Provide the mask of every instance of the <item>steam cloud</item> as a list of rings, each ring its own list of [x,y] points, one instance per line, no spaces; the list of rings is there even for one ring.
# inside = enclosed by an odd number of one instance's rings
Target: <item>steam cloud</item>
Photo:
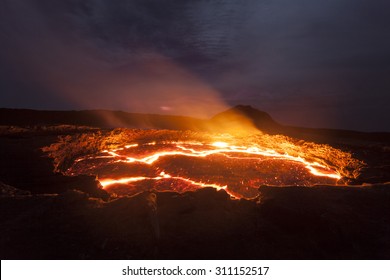
[[[389,124],[386,120],[390,85],[387,76],[390,59],[389,19],[386,12],[390,5],[387,1],[335,0],[323,2],[305,0],[293,1],[213,1],[166,1],[162,4],[155,1],[80,1],[76,0],[52,1],[3,0],[0,11],[0,75],[0,107],[26,107],[42,109],[78,109],[99,108],[143,112],[178,114],[207,117],[224,109],[229,105],[244,103],[268,111],[280,122],[306,126],[336,127],[363,130],[390,130]]]

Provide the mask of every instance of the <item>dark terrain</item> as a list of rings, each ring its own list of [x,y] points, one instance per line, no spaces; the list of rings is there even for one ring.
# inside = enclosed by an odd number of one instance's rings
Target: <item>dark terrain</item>
[[[238,106],[207,120],[182,117],[136,114],[104,111],[79,111],[65,112],[0,109],[0,187],[1,191],[0,242],[0,259],[6,259],[253,259],[390,259],[390,133],[369,133],[323,129],[296,128],[279,125],[267,114],[247,106]],[[205,130],[218,129],[224,130],[242,125],[251,130],[252,126],[273,135],[279,133],[305,140],[330,144],[335,147],[351,151],[354,156],[366,163],[361,175],[347,186],[279,187],[263,186],[259,188],[259,197],[252,200],[233,200],[223,191],[208,188],[181,194],[170,192],[146,192],[130,197],[113,197],[101,188],[93,176],[68,177],[58,173],[53,173],[53,161],[40,149],[57,141],[58,135],[72,135],[116,127]]]

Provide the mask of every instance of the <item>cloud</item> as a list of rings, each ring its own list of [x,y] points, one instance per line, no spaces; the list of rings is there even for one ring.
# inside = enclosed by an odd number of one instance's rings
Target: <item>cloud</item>
[[[78,108],[93,107],[189,114],[185,103],[197,105],[196,115],[213,114],[228,104],[247,103],[268,111],[281,121],[298,125],[389,130],[389,125],[386,121],[387,110],[382,104],[388,103],[390,86],[387,76],[390,58],[390,19],[387,15],[390,5],[387,1],[345,0],[313,1],[305,0],[251,1],[155,1],[77,0],[49,1],[3,0],[0,18],[0,56],[1,90],[6,93],[0,99],[4,106],[32,106]],[[26,91],[36,93],[37,99],[24,97]],[[372,121],[368,121],[359,111],[371,113]],[[202,108],[202,104],[214,104],[210,107]],[[361,120],[361,127],[355,120]],[[162,108],[171,108],[170,112]]]
[[[2,21],[7,21],[8,25],[5,31],[12,36],[4,47],[8,50],[2,58],[12,70],[15,81],[23,76],[24,90],[33,84],[51,97],[57,97],[54,107],[58,107],[64,100],[73,107],[85,109],[93,108],[116,109],[139,112],[166,112],[162,108],[171,107],[170,113],[207,117],[214,113],[226,108],[216,92],[198,77],[156,49],[142,44],[125,47],[122,42],[103,41],[104,33],[94,33],[88,29],[90,22],[96,22],[97,26],[104,25],[110,13],[106,15],[102,8],[96,14],[92,13],[88,23],[80,22],[79,17],[84,18],[76,8],[76,14],[69,13],[74,7],[71,2],[58,6],[43,5],[26,2],[9,3],[7,17]],[[25,21],[20,21],[20,14],[25,12],[29,14]],[[17,102],[29,104],[29,99],[23,98]],[[13,98],[8,98],[8,102],[15,102]],[[116,23],[111,28],[116,29]],[[88,9],[83,11],[90,13]]]

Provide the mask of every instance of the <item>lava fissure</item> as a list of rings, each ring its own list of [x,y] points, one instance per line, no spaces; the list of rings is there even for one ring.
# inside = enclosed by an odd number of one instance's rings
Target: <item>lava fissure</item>
[[[233,197],[254,197],[258,186],[264,183],[278,182],[278,178],[283,176],[264,175],[261,171],[261,167],[270,169],[269,165],[281,166],[291,173],[296,170],[297,175],[291,175],[299,182],[303,180],[314,181],[302,170],[304,169],[314,177],[322,177],[326,180],[318,180],[313,182],[328,182],[333,179],[335,183],[342,177],[337,171],[317,162],[310,162],[300,157],[295,157],[286,153],[282,154],[270,149],[261,149],[255,145],[251,147],[231,145],[225,142],[202,143],[192,142],[166,142],[158,144],[154,142],[139,144],[127,144],[122,147],[110,150],[105,150],[99,155],[81,157],[74,161],[74,165],[66,171],[68,175],[77,175],[82,170],[90,170],[93,174],[99,166],[110,166],[121,163],[129,166],[129,173],[132,174],[131,167],[135,164],[142,164],[153,168],[155,176],[145,176],[141,175],[127,176],[115,175],[115,167],[109,176],[105,172],[97,172],[101,184],[105,189],[115,191],[115,186],[135,187],[141,181],[153,182],[160,181],[174,190],[181,191],[180,187],[174,186],[179,182],[186,185],[184,189],[193,189],[207,187],[211,187],[224,190]],[[184,172],[182,167],[175,166],[170,172],[171,167],[160,163],[162,158],[172,161],[173,158],[187,158],[202,159],[207,163],[213,157],[222,156],[225,160],[232,161],[233,166],[238,165],[243,161],[250,162],[246,165],[259,170],[258,177],[250,180],[245,180],[245,173],[239,181],[233,169],[231,176],[233,183],[229,184],[223,179],[225,174],[215,174],[208,179],[191,173],[196,173],[197,169],[189,168]],[[222,178],[219,182],[212,182],[213,178]],[[98,160],[106,162],[102,164],[93,164]],[[288,183],[289,178],[280,183]],[[171,175],[175,169],[177,174]],[[268,177],[262,181],[261,177]],[[218,173],[216,170],[209,173]],[[197,168],[201,169],[201,163]],[[214,158],[214,161],[221,161]],[[244,185],[249,183],[249,187]],[[247,190],[242,192],[243,188]],[[238,154],[242,156],[234,156]]]
[[[282,135],[268,135],[261,132],[244,136],[194,131],[115,129],[110,131],[63,136],[58,141],[42,149],[54,159],[54,170],[69,176],[86,175],[95,175],[107,191],[119,195],[130,195],[149,190],[182,192],[195,190],[205,187],[211,187],[224,190],[235,197],[251,198],[258,195],[258,188],[263,185],[282,186],[311,186],[321,184],[346,184],[348,180],[357,178],[364,163],[352,157],[351,153],[337,149],[325,144],[318,144],[295,139]]]

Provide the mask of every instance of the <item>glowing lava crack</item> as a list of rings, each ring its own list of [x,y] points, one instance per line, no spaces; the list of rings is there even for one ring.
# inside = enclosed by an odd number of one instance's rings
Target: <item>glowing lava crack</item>
[[[164,191],[176,191],[181,192],[206,187],[212,187],[218,189],[223,189],[233,197],[238,198],[242,197],[249,198],[256,196],[258,187],[265,184],[274,185],[310,185],[322,183],[336,183],[342,176],[336,171],[329,167],[317,162],[310,162],[304,158],[292,156],[286,153],[282,154],[270,149],[262,149],[256,146],[251,147],[231,145],[225,142],[216,142],[207,144],[198,142],[166,142],[158,143],[153,142],[144,144],[130,144],[118,149],[106,150],[97,155],[78,158],[67,171],[67,175],[90,174],[97,174],[102,187],[109,191],[120,194],[132,194],[149,189],[154,189]]]

